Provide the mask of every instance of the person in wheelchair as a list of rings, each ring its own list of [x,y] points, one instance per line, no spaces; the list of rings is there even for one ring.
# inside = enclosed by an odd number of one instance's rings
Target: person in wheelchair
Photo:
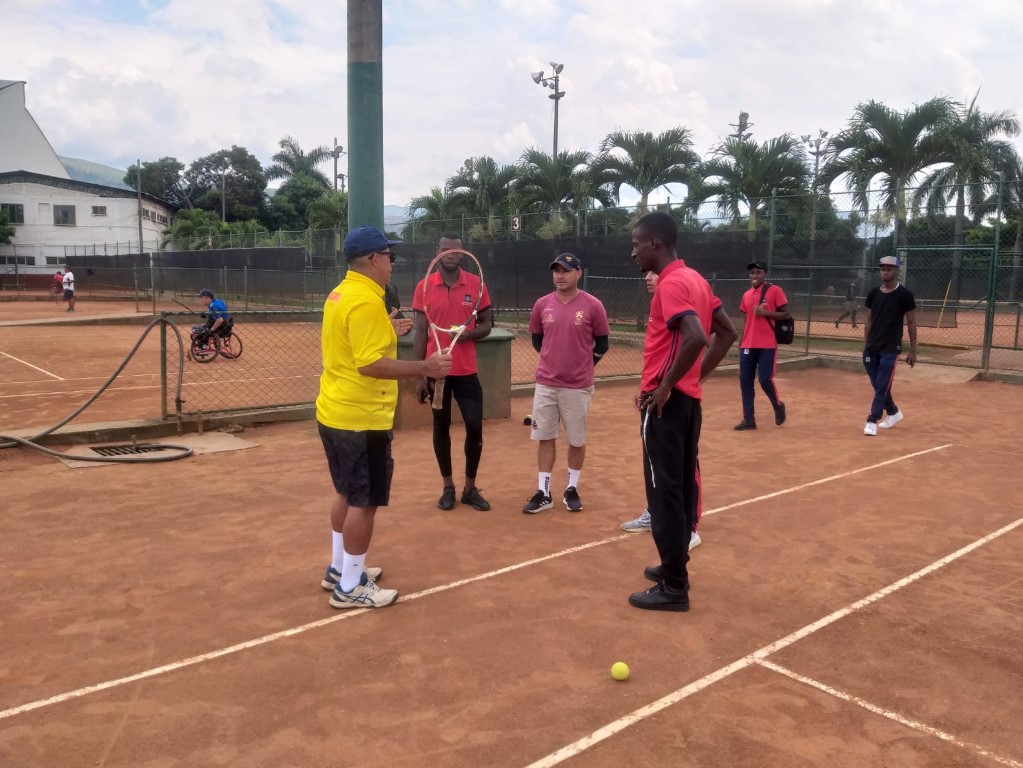
[[[206,319],[205,325],[192,327],[192,338],[200,344],[204,344],[212,334],[224,338],[231,335],[233,327],[233,318],[228,312],[226,303],[222,300],[216,299],[212,290],[203,288],[198,295],[206,307],[206,311],[203,315]]]

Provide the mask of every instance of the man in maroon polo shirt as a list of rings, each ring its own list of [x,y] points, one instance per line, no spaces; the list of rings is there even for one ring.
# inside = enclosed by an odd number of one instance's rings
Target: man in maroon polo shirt
[[[457,403],[465,426],[465,477],[460,501],[480,511],[489,511],[490,505],[475,484],[483,446],[483,394],[477,371],[475,343],[489,336],[493,323],[489,293],[484,285],[475,323],[462,334],[451,352],[452,364],[445,384],[441,408],[433,410],[433,445],[444,487],[436,506],[444,511],[453,509],[455,502],[450,433],[452,396]],[[431,313],[433,307],[442,307],[439,324],[446,326],[462,323],[465,318],[464,297],[479,290],[480,277],[460,269],[461,257],[457,252],[441,259],[441,268],[417,284],[413,298],[414,322],[413,359],[425,359],[435,351],[436,346],[425,315],[427,290],[430,294]],[[437,253],[462,248],[461,238],[453,234],[443,234],[439,240]],[[421,403],[429,401],[433,382],[423,378],[417,384],[417,394]],[[441,334],[441,344],[448,344]]]
[[[656,583],[652,588],[631,594],[628,601],[635,607],[654,610],[685,611],[689,609],[688,549],[698,502],[697,459],[702,417],[701,405],[702,381],[713,371],[737,337],[730,319],[706,280],[677,257],[677,225],[670,215],[659,211],[640,218],[632,232],[632,257],[643,272],[657,272],[659,277],[652,301],[644,345],[642,384],[635,403],[640,410],[647,506],[651,516],[651,529],[661,564],[645,568],[644,577]]]

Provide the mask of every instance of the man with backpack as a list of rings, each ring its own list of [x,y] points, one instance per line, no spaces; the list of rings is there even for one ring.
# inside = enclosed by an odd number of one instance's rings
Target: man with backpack
[[[739,308],[746,318],[740,344],[739,370],[743,412],[743,420],[733,428],[740,431],[757,429],[754,406],[755,393],[754,380],[759,379],[760,385],[771,404],[775,415],[775,424],[781,426],[786,420],[786,404],[780,400],[774,380],[778,342],[775,335],[775,323],[788,319],[789,315],[786,295],[778,285],[767,283],[767,265],[761,261],[753,261],[748,266],[751,287],[743,295]]]

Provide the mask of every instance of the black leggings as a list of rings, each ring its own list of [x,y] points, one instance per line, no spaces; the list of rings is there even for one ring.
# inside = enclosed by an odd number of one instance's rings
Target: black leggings
[[[474,374],[446,377],[441,410],[433,410],[433,445],[442,477],[449,477],[453,475],[452,469],[450,427],[452,415],[452,395],[457,403],[463,418],[466,432],[464,450],[466,462],[465,475],[471,479],[475,479],[482,453],[483,443],[483,394],[478,375]]]

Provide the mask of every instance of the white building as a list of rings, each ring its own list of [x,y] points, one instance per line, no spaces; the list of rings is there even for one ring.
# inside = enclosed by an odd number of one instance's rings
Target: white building
[[[6,211],[16,231],[11,245],[0,245],[0,281],[9,282],[12,274],[51,274],[67,255],[134,253],[157,249],[161,233],[169,226],[175,211],[171,204],[143,193],[140,203],[135,191],[72,180],[47,139],[25,107],[24,81],[0,80],[0,210]],[[143,246],[139,246],[139,223],[141,219]]]

